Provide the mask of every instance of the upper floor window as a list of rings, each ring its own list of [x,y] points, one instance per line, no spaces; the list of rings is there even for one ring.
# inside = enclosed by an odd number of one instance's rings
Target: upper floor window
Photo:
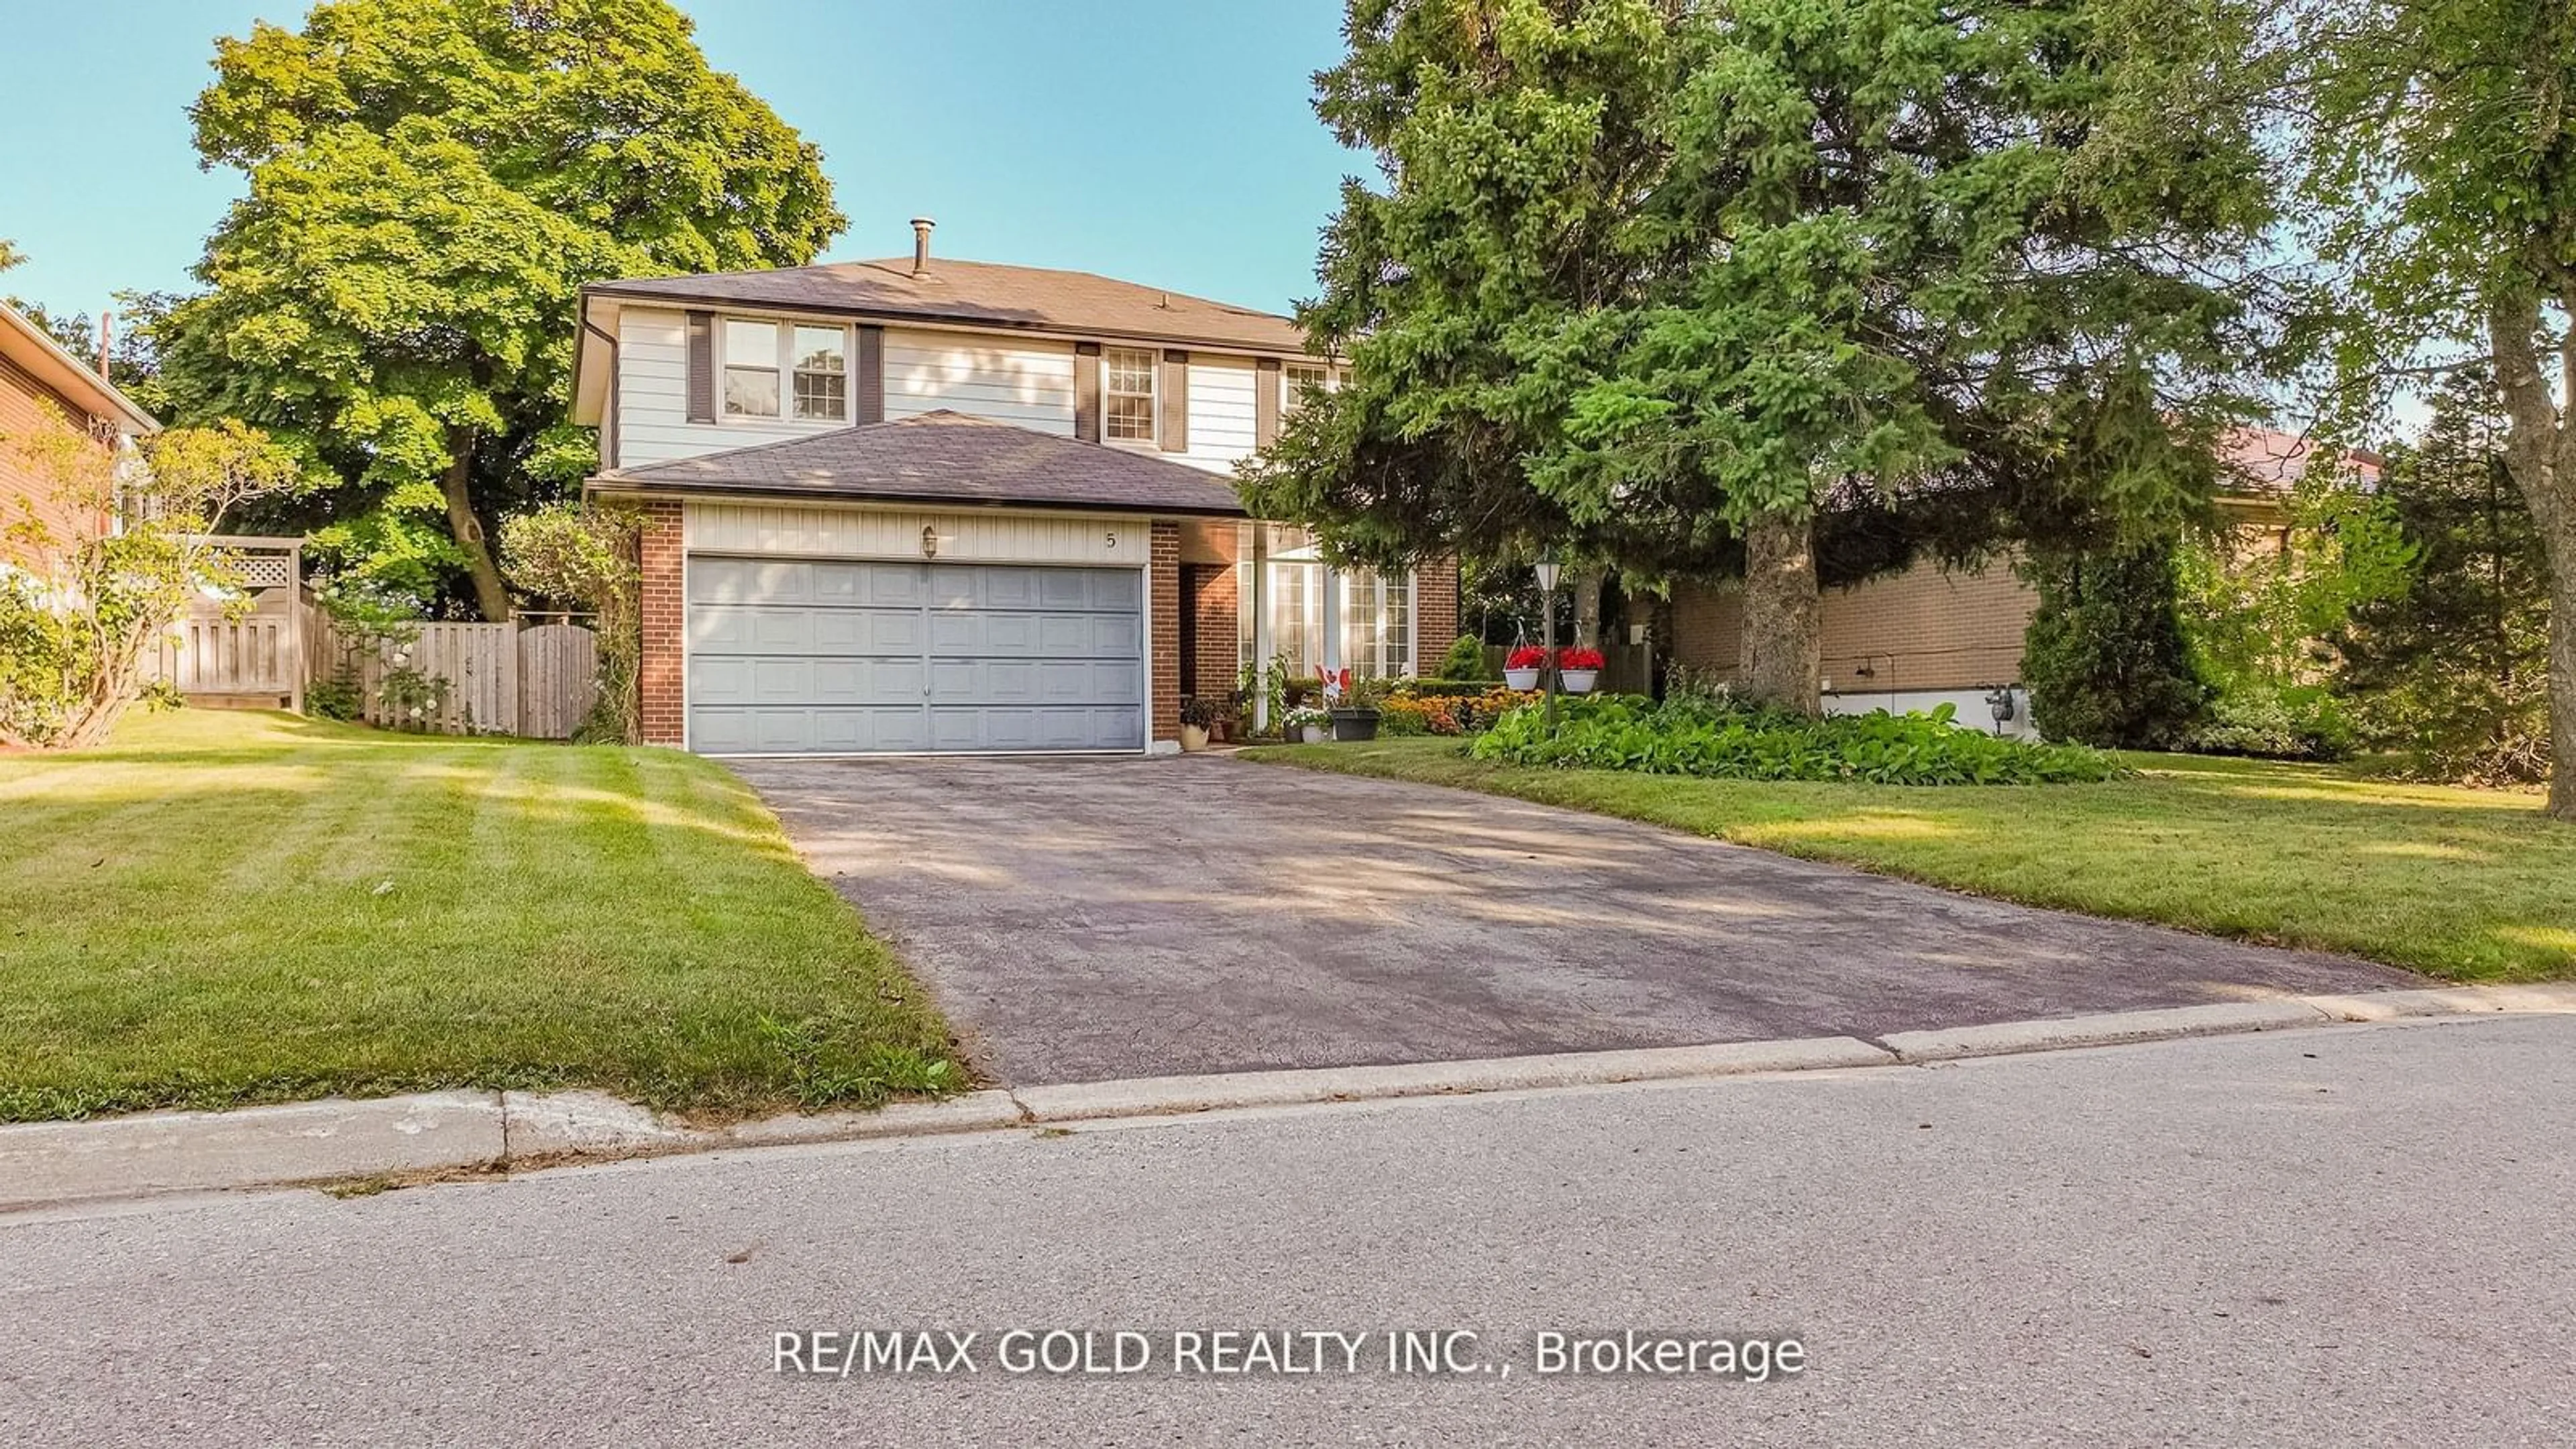
[[[724,414],[729,417],[776,418],[784,406],[799,420],[846,421],[848,409],[847,329],[728,318],[722,325]],[[782,376],[788,380],[782,393]]]
[[[722,329],[724,414],[733,417],[777,417],[780,409],[779,352],[779,323],[726,319]]]
[[[1140,349],[1108,349],[1103,357],[1105,438],[1115,441],[1155,441],[1156,437],[1156,359],[1153,351]]]
[[[1321,363],[1290,362],[1282,367],[1282,415],[1295,412],[1308,390],[1333,391],[1341,386],[1345,376],[1344,370]]]
[[[795,414],[800,419],[844,421],[849,417],[845,329],[800,326],[793,328],[793,398]]]

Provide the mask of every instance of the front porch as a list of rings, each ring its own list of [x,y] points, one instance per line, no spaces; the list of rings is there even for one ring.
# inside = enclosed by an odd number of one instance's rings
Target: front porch
[[[1293,525],[1252,521],[1203,520],[1184,525],[1181,534],[1179,688],[1183,697],[1227,696],[1240,687],[1245,669],[1266,669],[1275,663],[1293,678],[1346,669],[1357,679],[1413,677],[1438,660],[1458,631],[1458,571],[1454,559],[1435,560],[1401,575],[1329,567],[1310,533]],[[1256,688],[1245,702],[1249,723],[1256,729],[1270,726],[1265,692]]]

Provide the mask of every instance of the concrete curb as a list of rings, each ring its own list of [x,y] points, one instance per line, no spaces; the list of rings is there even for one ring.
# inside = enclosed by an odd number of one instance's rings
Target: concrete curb
[[[2227,1034],[2319,1026],[2339,1019],[2316,1006],[2291,998],[2004,1023],[1890,1034],[1882,1039],[1901,1061],[1912,1063]]]
[[[0,1207],[13,1208],[101,1197],[124,1197],[392,1173],[429,1171],[498,1160],[506,1148],[501,1102],[495,1093],[456,1091],[363,1100],[338,1099],[218,1112],[178,1112],[0,1127]]]
[[[901,1102],[876,1111],[783,1116],[716,1127],[690,1127],[601,1092],[444,1092],[357,1101],[341,1099],[221,1112],[181,1112],[0,1127],[0,1211],[96,1200],[382,1177],[499,1170],[556,1163],[783,1145],[896,1138],[1250,1108],[1945,1062],[1964,1058],[2359,1023],[2499,1014],[2576,1014],[2576,983],[2297,997],[1891,1034],[1878,1044],[1838,1037],[1395,1065],[1235,1073],[981,1091],[935,1102]]]
[[[1142,1079],[1024,1088],[1014,1093],[1034,1123],[1044,1124],[1118,1117],[1175,1115],[1230,1108],[1384,1099],[1895,1064],[1892,1054],[1851,1037],[1822,1038],[1363,1067],[1272,1071]]]

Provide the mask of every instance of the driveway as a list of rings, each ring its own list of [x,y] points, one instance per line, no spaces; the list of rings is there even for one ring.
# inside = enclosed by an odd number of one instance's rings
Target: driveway
[[[1618,820],[1429,786],[1200,757],[735,762],[781,817],[800,850],[929,983],[982,1071],[1013,1086],[1236,1070],[1398,1062],[1892,1031],[2300,993],[2422,985],[2406,972],[2323,954],[2281,951],[1994,902]]]

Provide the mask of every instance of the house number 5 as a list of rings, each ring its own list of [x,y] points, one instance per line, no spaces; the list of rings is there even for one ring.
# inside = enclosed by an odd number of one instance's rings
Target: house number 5
[[[1119,541],[1119,535],[1112,529],[1104,532],[1104,548],[1114,549]]]

